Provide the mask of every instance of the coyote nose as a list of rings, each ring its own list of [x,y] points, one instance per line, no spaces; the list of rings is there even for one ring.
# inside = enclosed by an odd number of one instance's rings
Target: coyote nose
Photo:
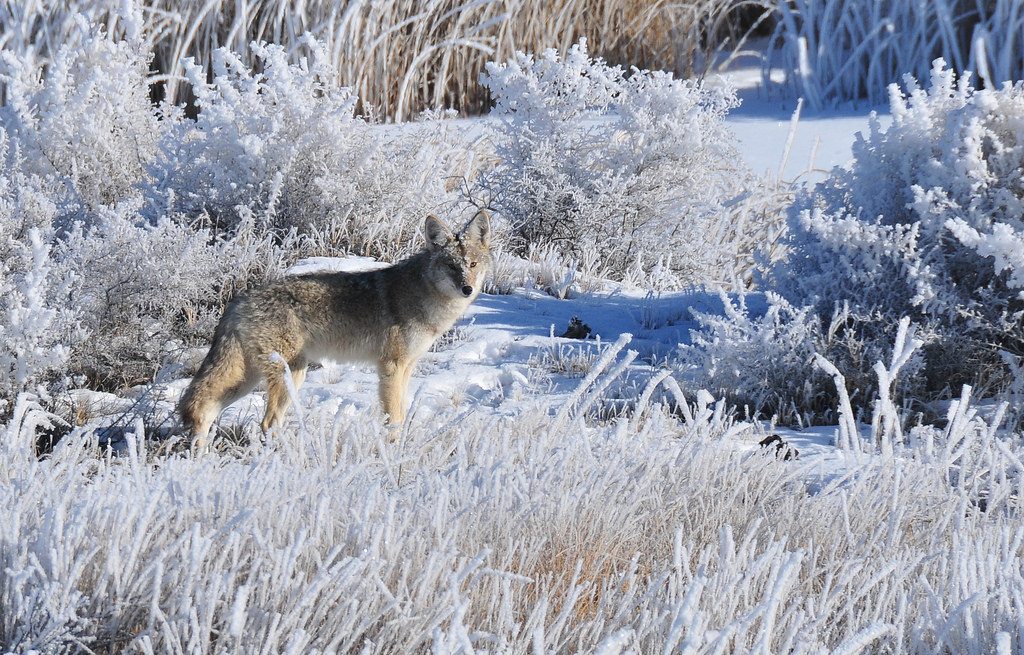
[[[471,296],[473,291],[473,287],[468,285],[463,285],[461,289],[464,295],[467,297]]]

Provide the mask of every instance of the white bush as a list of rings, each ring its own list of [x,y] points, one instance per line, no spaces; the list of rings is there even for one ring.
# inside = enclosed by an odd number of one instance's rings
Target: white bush
[[[847,391],[861,416],[868,412],[879,392],[876,363],[888,358],[898,326],[886,332],[878,325],[873,326],[878,332],[877,339],[864,339],[858,328],[867,318],[853,313],[848,304],[836,310],[830,317],[819,315],[811,305],[795,306],[774,292],[767,292],[763,300],[758,296],[739,296],[735,301],[723,294],[721,298],[724,309],[721,313],[692,311],[700,327],[690,332],[691,344],[680,344],[674,366],[693,386],[707,389],[754,415],[774,418],[786,424],[830,424],[836,421],[835,409],[840,400],[835,388],[813,363],[817,356],[823,356],[843,371]],[[899,397],[915,398],[923,394],[925,384],[920,375],[923,365],[921,354],[916,352],[905,363],[899,381]]]
[[[350,89],[337,86],[335,73],[322,46],[310,38],[303,41],[309,55],[293,65],[284,46],[255,43],[249,46],[257,64],[247,68],[238,54],[223,48],[214,52],[213,81],[207,83],[205,69],[191,62],[186,69],[200,111],[195,121],[179,119],[176,130],[168,133],[154,168],[156,181],[149,193],[153,212],[163,212],[169,207],[189,215],[209,214],[217,231],[230,231],[239,223],[239,206],[255,213],[264,228],[283,234],[293,229],[312,236],[325,251],[331,247],[391,259],[408,251],[425,214],[438,211],[457,198],[446,190],[446,172],[455,165],[456,146],[439,147],[440,140],[453,134],[432,122],[387,131],[353,115],[357,100]]]
[[[777,295],[769,293],[765,299],[768,307],[764,312],[748,307],[748,300],[760,305],[760,298],[740,296],[735,301],[723,293],[720,298],[725,312],[692,312],[700,327],[690,332],[691,344],[680,344],[678,366],[694,387],[707,389],[750,411],[752,415],[778,415],[785,419],[803,419],[806,414],[833,407],[831,394],[822,391],[822,378],[813,374],[812,363],[813,355],[825,341],[819,318],[808,307],[796,308]]]
[[[115,389],[149,381],[170,350],[180,346],[182,341],[212,332],[210,312],[219,309],[217,291],[231,270],[244,270],[245,262],[232,262],[222,256],[206,231],[194,231],[165,217],[152,226],[138,217],[138,203],[99,211],[88,228],[79,224],[55,246],[60,269],[75,277],[64,298],[79,313],[85,334],[73,343],[71,370],[89,377],[90,386]]]
[[[493,172],[482,177],[479,190],[507,221],[514,252],[524,256],[530,246],[556,246],[564,257],[578,258],[584,248],[599,248],[603,264],[620,278],[640,255],[648,267],[670,258],[681,280],[690,284],[723,279],[729,284],[742,276],[735,263],[735,242],[750,245],[766,226],[751,221],[739,235],[726,227],[737,222],[730,203],[753,178],[742,166],[721,118],[737,102],[731,92],[706,89],[693,82],[675,79],[668,73],[621,69],[589,56],[585,39],[561,56],[551,49],[536,57],[520,53],[504,64],[489,64],[483,82],[495,100],[492,115],[499,119],[494,137],[499,163]]]
[[[49,62],[35,58],[30,50],[19,54],[3,50],[0,81],[6,85],[6,102],[0,109],[0,125],[23,158],[25,172],[47,177],[54,186],[67,185],[73,205],[61,211],[75,212],[81,204],[86,210],[115,203],[129,196],[135,187],[147,180],[146,167],[154,156],[165,125],[150,102],[147,77],[149,56],[142,43],[110,40],[100,28],[80,22],[78,38],[60,48]]]
[[[194,229],[178,216],[168,216],[151,223],[140,216],[141,199],[98,212],[88,227],[78,224],[54,245],[57,274],[73,278],[63,298],[77,313],[82,331],[81,337],[64,342],[71,345],[70,369],[74,374],[87,376],[91,388],[115,389],[150,381],[162,365],[179,361],[185,348],[207,343],[225,304],[237,290],[280,276],[298,254],[297,243],[287,238],[283,243],[255,227],[251,214],[245,214],[231,240],[214,240],[208,229]]]
[[[190,214],[232,214],[238,205],[273,215],[279,202],[287,215],[287,205],[300,190],[288,185],[306,184],[305,194],[309,196],[318,173],[345,164],[351,150],[361,150],[362,135],[353,134],[355,100],[349,89],[335,86],[332,72],[316,48],[313,57],[291,66],[283,46],[253,43],[252,50],[262,72],[245,67],[238,55],[223,47],[213,53],[213,82],[206,82],[206,69],[190,61],[185,68],[199,112],[195,122],[183,121],[177,133],[169,134],[156,165],[160,184],[172,193],[176,207]]]
[[[75,274],[55,272],[50,242],[58,209],[47,193],[48,181],[22,173],[22,158],[12,150],[4,132],[0,132],[0,416],[8,416],[12,409],[11,402],[20,391],[31,390],[45,395],[50,382],[64,377],[69,353],[69,343],[77,334],[77,310],[66,302],[67,290]]]
[[[925,346],[927,385],[932,392],[956,392],[960,384],[1001,384],[1006,373],[998,349],[1024,353],[1024,336],[1019,329],[1024,313],[1021,281],[1024,270],[1018,249],[1024,229],[1020,168],[1024,165],[1024,143],[1020,127],[1024,118],[1024,88],[1020,84],[996,90],[974,91],[966,77],[957,81],[941,61],[935,61],[929,90],[922,89],[909,77],[907,94],[891,89],[892,126],[884,133],[874,120],[870,133],[855,142],[852,168],[835,170],[829,179],[795,202],[791,216],[788,261],[776,267],[773,276],[781,293],[793,304],[812,303],[823,317],[846,302],[859,325],[851,326],[867,344],[886,340],[901,316],[911,316],[920,326]]]
[[[109,41],[101,30],[82,24],[76,45],[64,45],[50,65],[4,52],[8,102],[0,111],[0,274],[3,346],[0,356],[0,401],[8,409],[16,393],[30,388],[45,397],[61,380],[85,375],[90,384],[109,388],[149,380],[161,363],[184,344],[206,335],[223,299],[218,289],[235,287],[237,279],[275,265],[263,236],[254,240],[250,231],[231,243],[212,241],[208,232],[194,230],[186,216],[163,214],[147,218],[140,214],[151,161],[169,133],[180,134],[181,117],[168,113],[161,121],[150,104],[146,74],[147,55],[137,43]]]

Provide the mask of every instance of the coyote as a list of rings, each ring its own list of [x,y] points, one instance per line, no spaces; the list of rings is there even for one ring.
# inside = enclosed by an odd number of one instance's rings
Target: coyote
[[[251,391],[263,378],[267,383],[267,403],[261,427],[264,432],[279,423],[289,403],[283,363],[287,362],[296,389],[303,383],[309,363],[325,360],[376,362],[379,378],[379,396],[390,425],[399,427],[404,420],[406,390],[414,364],[440,335],[450,328],[478,295],[490,263],[490,218],[486,211],[479,211],[456,235],[437,217],[428,216],[424,222],[425,249],[387,268],[363,272],[317,273],[288,277],[266,287],[241,293],[229,303],[216,328],[211,348],[177,406],[184,425],[191,433],[195,451],[205,448],[212,423],[222,409]]]

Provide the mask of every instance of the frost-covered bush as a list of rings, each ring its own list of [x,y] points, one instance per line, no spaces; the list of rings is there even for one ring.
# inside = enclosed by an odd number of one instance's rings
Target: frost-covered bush
[[[66,186],[73,205],[61,208],[63,213],[113,204],[127,197],[135,187],[146,180],[146,167],[154,157],[165,125],[151,104],[147,79],[149,54],[140,42],[110,40],[100,28],[81,23],[78,38],[60,48],[50,61],[36,58],[31,52],[16,53],[5,50],[0,55],[0,79],[6,86],[6,102],[0,109],[0,124],[23,158],[24,172],[47,177],[54,187]]]
[[[706,89],[694,82],[675,79],[669,73],[622,69],[589,56],[585,39],[561,56],[553,49],[536,56],[520,53],[504,64],[490,64],[482,80],[494,99],[496,168],[481,178],[480,190],[509,225],[512,251],[525,256],[530,246],[556,246],[565,257],[578,256],[585,247],[597,247],[610,273],[621,277],[639,256],[648,267],[671,256],[677,275],[687,284],[740,277],[735,270],[737,243],[748,248],[766,226],[750,221],[738,235],[727,227],[739,223],[730,202],[752,178],[742,165],[721,119],[737,101],[731,92]]]
[[[466,207],[461,194],[457,192],[458,183],[472,177],[478,167],[476,147],[467,140],[458,128],[426,114],[416,122],[392,127],[362,123],[358,126],[367,136],[367,149],[356,159],[323,173],[317,180],[318,193],[306,197],[306,205],[296,206],[296,216],[307,216],[302,222],[306,246],[319,254],[335,254],[344,251],[392,262],[420,248],[423,241],[418,231],[426,214],[457,215]]]
[[[62,47],[46,66],[31,57],[2,53],[7,98],[0,110],[0,279],[3,346],[0,356],[0,403],[8,404],[21,389],[41,391],[42,400],[62,379],[88,380],[92,386],[114,388],[151,379],[153,372],[179,348],[212,331],[211,317],[224,301],[218,290],[251,272],[274,264],[265,247],[245,256],[249,235],[228,241],[214,241],[208,232],[195,230],[191,218],[175,213],[142,217],[143,191],[151,182],[147,170],[169,131],[180,135],[181,116],[167,110],[160,116],[150,103],[146,49],[136,41],[110,41],[101,29],[82,23],[77,38]]]
[[[73,343],[70,365],[73,372],[87,376],[91,387],[116,389],[151,380],[161,365],[178,355],[181,348],[207,340],[231,291],[265,275],[279,273],[282,267],[275,247],[264,239],[247,244],[248,230],[232,240],[214,241],[207,229],[194,230],[177,217],[162,217],[152,224],[139,216],[140,201],[99,211],[88,228],[79,223],[56,245],[60,268],[75,276],[65,299],[80,315],[85,337]]]
[[[23,174],[18,169],[19,158],[10,151],[4,133],[0,131],[0,417],[6,417],[11,409],[10,402],[20,391],[31,390],[45,394],[48,383],[63,377],[69,354],[69,342],[77,333],[77,310],[66,303],[67,289],[75,280],[74,272],[55,272],[49,239],[57,208],[47,195],[44,182],[37,177]]]
[[[322,46],[310,38],[305,40],[308,55],[293,65],[284,46],[254,43],[249,47],[257,63],[250,69],[238,54],[223,48],[214,53],[212,82],[206,82],[206,69],[192,62],[185,68],[200,110],[195,120],[179,119],[173,131],[168,131],[153,169],[155,181],[149,192],[152,213],[171,210],[193,216],[208,215],[217,233],[233,231],[240,219],[239,207],[255,213],[264,228],[283,234],[291,230],[314,235],[314,243],[364,254],[392,258],[409,248],[423,217],[448,199],[445,176],[449,153],[437,147],[440,136],[430,122],[410,128],[385,131],[354,115],[357,99],[349,88],[337,86],[335,73]]]
[[[235,206],[242,206],[270,214],[279,213],[287,220],[296,218],[289,213],[289,204],[315,191],[314,182],[320,172],[339,166],[350,154],[349,150],[361,150],[360,137],[353,132],[355,100],[350,90],[334,86],[332,72],[317,49],[313,57],[291,66],[283,46],[254,43],[251,47],[261,72],[246,67],[237,54],[223,47],[213,53],[212,82],[207,82],[206,69],[188,60],[185,73],[195,95],[198,115],[195,121],[181,121],[176,132],[168,134],[154,168],[158,185],[170,193],[175,208],[194,216],[208,211],[219,222],[231,228],[236,221]]]
[[[922,89],[909,77],[907,94],[891,89],[892,126],[884,132],[873,119],[870,134],[855,141],[853,166],[835,170],[830,178],[796,200],[791,212],[788,260],[776,266],[772,276],[779,292],[795,305],[810,303],[823,318],[845,303],[856,320],[848,326],[866,346],[889,340],[900,317],[909,316],[920,326],[919,336],[925,340],[924,369],[929,393],[956,392],[962,384],[999,385],[1007,374],[999,350],[1024,354],[1024,263],[1020,256],[1024,221],[1024,182],[1020,173],[1024,162],[1024,85],[976,91],[965,77],[958,79],[937,59],[929,89]]]
[[[720,295],[724,313],[692,311],[701,328],[691,331],[691,344],[680,344],[679,364],[694,386],[708,390],[748,409],[752,414],[778,414],[788,418],[798,417],[810,409],[824,409],[824,401],[830,400],[829,394],[821,394],[821,377],[812,375],[811,361],[816,350],[823,341],[820,320],[807,308],[797,308],[770,292],[766,298],[767,310],[749,308],[748,302],[760,299],[741,295],[735,301],[725,294]]]
[[[851,400],[861,410],[868,409],[878,392],[878,379],[873,367],[888,357],[897,329],[896,325],[873,341],[864,340],[857,329],[866,318],[854,315],[846,305],[829,316],[819,315],[811,305],[795,306],[774,292],[767,292],[764,297],[765,308],[758,296],[739,296],[735,301],[722,293],[723,313],[690,311],[700,326],[690,332],[691,344],[680,344],[675,365],[693,386],[706,389],[755,415],[774,416],[787,424],[830,423],[836,419],[834,410],[838,402],[835,388],[814,364],[815,354],[824,356],[844,372]],[[898,381],[901,398],[919,395],[923,386],[919,375],[922,363],[916,354],[906,364]]]

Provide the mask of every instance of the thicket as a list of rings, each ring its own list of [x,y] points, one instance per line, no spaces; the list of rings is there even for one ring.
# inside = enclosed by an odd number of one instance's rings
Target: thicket
[[[436,112],[404,126],[382,125],[357,115],[355,91],[339,85],[327,46],[308,36],[302,41],[308,54],[294,62],[284,46],[253,43],[245,56],[223,48],[212,53],[212,75],[197,63],[184,62],[198,112],[193,119],[181,105],[153,104],[147,92],[152,54],[145,39],[115,40],[105,29],[84,23],[50,61],[7,53],[0,74],[8,99],[0,110],[7,240],[3,285],[12,290],[6,299],[5,412],[19,389],[48,396],[75,385],[114,390],[146,382],[207,339],[225,300],[237,289],[280,274],[290,261],[303,256],[351,253],[395,261],[419,246],[418,226],[429,212],[458,219],[479,203],[497,210],[496,228],[505,236],[492,289],[539,282],[561,296],[608,277],[663,289],[698,283],[749,285],[753,247],[767,233],[741,196],[757,180],[741,167],[721,118],[735,100],[662,72],[625,71],[590,57],[582,41],[563,59],[550,50],[536,61],[522,53],[488,72],[502,122],[484,126],[486,139],[470,140]],[[22,306],[33,304],[47,310],[26,323]]]
[[[856,404],[869,413],[876,391],[874,366],[892,346],[898,323],[908,316],[925,347],[904,367],[901,389],[904,401],[916,411],[931,412],[930,401],[956,396],[965,383],[988,395],[1021,390],[1020,361],[1024,351],[1024,188],[1020,172],[1024,164],[1024,87],[1019,83],[996,89],[975,90],[968,76],[957,77],[941,60],[935,61],[927,89],[908,76],[905,89],[890,88],[891,126],[884,131],[873,117],[871,131],[854,142],[852,166],[835,169],[827,180],[798,195],[790,209],[785,258],[769,267],[764,282],[780,295],[769,297],[770,310],[762,317],[739,311],[734,318],[702,317],[701,348],[686,350],[684,360],[705,373],[704,383],[772,411],[812,411],[836,400],[801,391],[798,381],[813,378],[811,359],[815,352],[825,355],[843,371]],[[751,371],[764,370],[766,375],[748,377],[736,361],[741,354]]]

